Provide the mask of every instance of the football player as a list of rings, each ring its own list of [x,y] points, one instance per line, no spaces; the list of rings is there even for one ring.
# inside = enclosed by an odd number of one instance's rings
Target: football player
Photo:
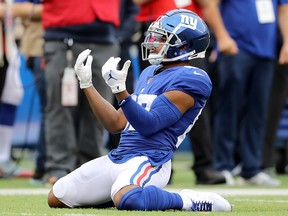
[[[90,161],[56,182],[48,197],[48,203],[50,207],[83,207],[101,204],[112,200],[118,210],[160,210],[173,209],[193,211],[212,211],[227,212],[231,211],[231,206],[228,201],[216,193],[204,192],[197,192],[193,190],[183,190],[178,193],[173,193],[162,189],[167,185],[171,170],[171,159],[175,151],[193,126],[201,112],[211,91],[212,85],[206,72],[198,68],[189,66],[189,59],[204,57],[210,38],[207,26],[199,16],[190,11],[182,9],[175,9],[161,16],[148,27],[148,34],[142,45],[142,58],[153,64],[142,71],[137,87],[132,95],[127,92],[125,82],[130,60],[126,61],[121,70],[117,69],[120,58],[111,57],[102,67],[102,76],[115,95],[121,108],[117,110],[101,96],[92,84],[91,65],[93,59],[88,49],[82,52],[78,57],[74,68],[80,83],[80,87],[84,92],[96,117],[100,120],[107,130],[112,133],[121,133],[120,145],[107,155]]]

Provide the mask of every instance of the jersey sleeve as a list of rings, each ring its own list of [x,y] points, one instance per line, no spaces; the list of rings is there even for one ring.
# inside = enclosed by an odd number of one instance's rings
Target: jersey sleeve
[[[166,91],[177,90],[182,91],[190,95],[196,99],[198,98],[201,99],[207,100],[211,93],[212,87],[212,83],[209,77],[206,72],[198,68],[192,67],[185,67],[185,69],[178,72],[174,79],[172,84],[166,90]]]

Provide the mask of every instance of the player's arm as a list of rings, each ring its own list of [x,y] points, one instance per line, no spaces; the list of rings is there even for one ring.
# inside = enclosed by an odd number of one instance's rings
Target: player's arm
[[[91,50],[87,49],[80,53],[76,61],[74,68],[80,83],[80,87],[84,92],[94,113],[96,117],[109,132],[113,133],[117,133],[124,129],[125,125],[126,125],[127,121],[121,109],[117,110],[106,100],[102,97],[92,84],[92,74],[91,67],[93,58],[90,54]],[[85,66],[84,64],[84,60],[87,60]]]
[[[175,90],[171,91],[169,91],[164,93],[163,95],[179,110],[181,114],[185,113],[187,110],[193,106],[194,106],[194,98],[191,96],[181,91]],[[115,95],[120,105],[121,105],[121,101],[122,101],[129,97],[129,95],[127,91],[124,91],[120,93]]]
[[[165,97],[181,112],[181,114],[185,113],[187,110],[193,106],[194,106],[194,98],[191,96],[181,91],[175,90],[171,91],[169,91],[164,93]],[[126,98],[130,96],[130,95],[126,90],[115,95],[119,103],[121,104],[121,101],[126,99]]]
[[[165,92],[164,94],[167,98],[172,103],[177,107],[182,114],[184,113],[193,106],[195,102],[193,97],[192,96],[185,93],[181,91],[177,91],[175,90],[173,91]]]
[[[137,132],[144,136],[150,136],[157,132],[174,124],[179,120],[184,112],[188,109],[194,105],[194,99],[190,96],[180,91],[172,90],[174,91],[165,92],[164,94],[157,96],[151,105],[149,111],[132,99],[132,98],[126,90],[125,83],[128,69],[130,65],[130,61],[126,61],[122,69],[118,71],[117,66],[120,60],[121,59],[112,57],[102,66],[102,75],[105,81],[115,95],[124,114],[129,123],[130,123]]]
[[[144,136],[150,136],[157,132],[161,130],[169,127],[176,123],[186,111],[194,105],[194,99],[190,96],[180,91],[172,90],[174,91],[165,92],[164,94],[157,96],[153,102],[149,111],[147,110],[135,101],[129,95],[125,97],[125,92],[116,95],[120,105],[126,117],[129,122],[138,133]],[[121,98],[125,99],[120,100]],[[121,95],[121,97],[118,96]]]
[[[121,132],[124,128],[127,122],[127,121],[121,109],[116,110],[109,102],[102,97],[94,87],[95,86],[91,86],[91,87],[84,89],[83,90],[95,115],[96,117],[109,132],[113,133],[117,133]]]

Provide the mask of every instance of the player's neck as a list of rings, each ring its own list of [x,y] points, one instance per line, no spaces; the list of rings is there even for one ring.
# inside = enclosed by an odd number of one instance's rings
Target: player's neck
[[[160,73],[164,70],[170,68],[178,66],[189,66],[189,62],[187,61],[183,61],[185,62],[167,62],[163,63],[157,67],[157,68],[154,73],[154,75],[156,75]]]
[[[162,64],[164,68],[165,69],[166,69],[177,66],[189,66],[189,61],[184,61],[182,62],[163,62]]]

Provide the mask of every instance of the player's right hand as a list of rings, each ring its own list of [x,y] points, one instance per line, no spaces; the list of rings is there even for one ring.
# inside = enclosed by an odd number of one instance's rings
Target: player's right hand
[[[91,67],[93,59],[94,58],[90,55],[91,51],[90,49],[87,49],[83,51],[78,55],[74,68],[75,72],[76,73],[80,84],[80,88],[83,89],[92,86],[92,72]],[[84,62],[87,58],[86,64],[84,66]]]

